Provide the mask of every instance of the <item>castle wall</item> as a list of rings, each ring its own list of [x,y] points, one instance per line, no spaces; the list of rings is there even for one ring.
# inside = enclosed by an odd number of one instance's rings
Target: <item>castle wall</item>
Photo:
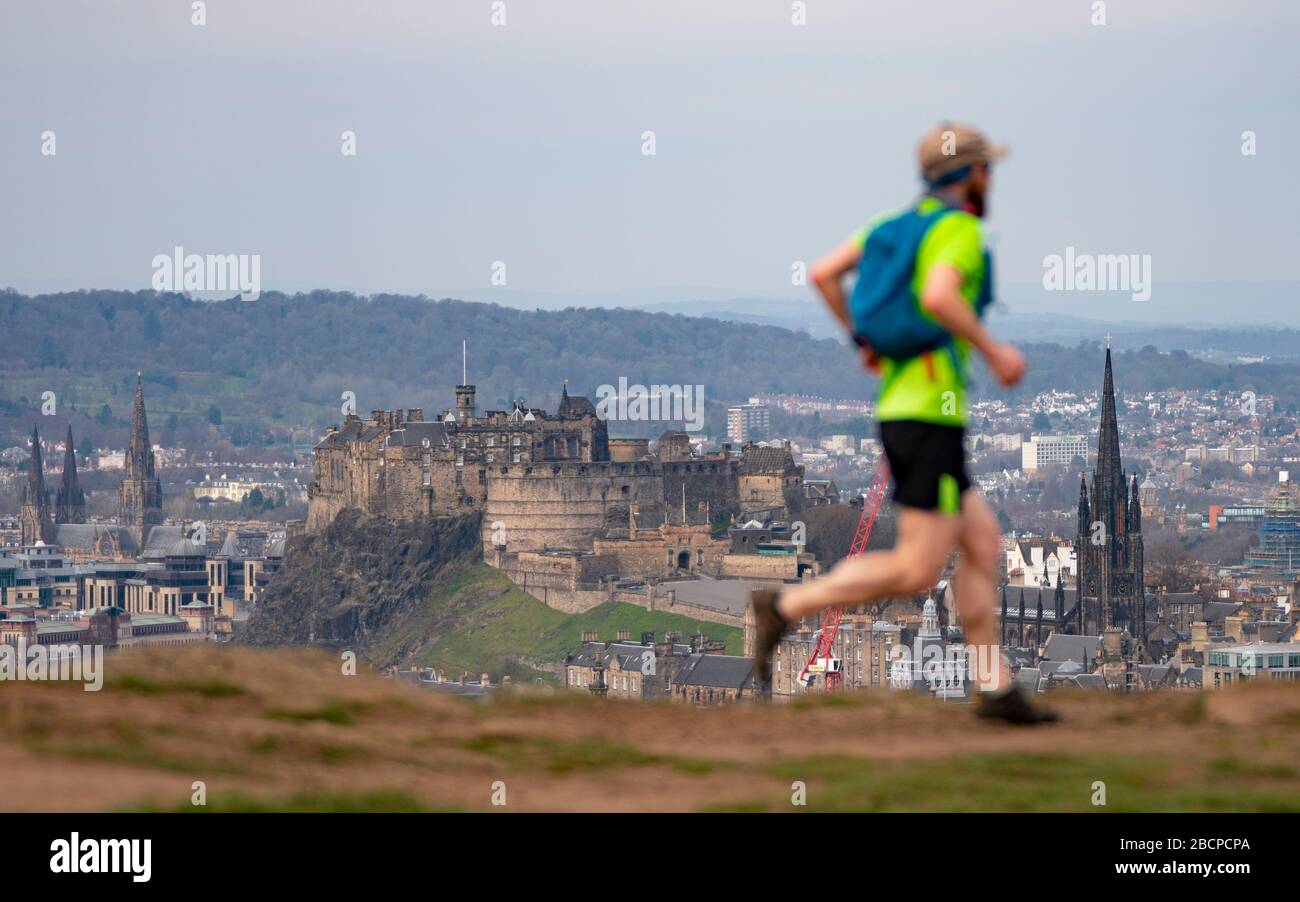
[[[753,578],[783,580],[799,580],[799,562],[796,555],[728,554],[721,558],[721,576],[733,578]]]
[[[617,574],[617,560],[611,557],[598,555],[551,554],[523,552],[518,554],[490,554],[489,562],[498,567],[512,582],[547,606],[569,613],[581,613],[609,600],[608,590],[602,581]]]
[[[716,522],[740,511],[739,460],[717,457],[663,462],[663,502],[680,516],[684,492],[688,515],[707,511],[710,521]]]
[[[702,621],[740,628],[744,627],[744,615],[730,613],[713,608],[677,600],[673,590],[660,591],[655,586],[645,590],[615,590],[608,596],[610,600],[637,606],[647,610],[679,615]]]
[[[614,463],[610,462],[562,463],[494,466],[488,469],[484,525],[484,548],[492,546],[494,537],[504,536],[507,552],[553,549],[592,549],[594,537],[612,529],[626,529],[630,503],[659,503],[663,495],[663,477],[651,462]]]

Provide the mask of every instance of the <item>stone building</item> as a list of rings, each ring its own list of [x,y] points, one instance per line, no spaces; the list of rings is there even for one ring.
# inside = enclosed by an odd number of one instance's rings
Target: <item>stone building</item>
[[[581,650],[565,659],[564,685],[571,690],[587,691],[604,697],[636,700],[669,698],[697,705],[725,704],[755,699],[759,689],[752,672],[750,658],[723,654],[723,643],[698,634],[693,636],[689,645],[680,643],[676,634],[669,631],[660,642],[652,632],[643,633],[639,642],[631,641],[629,630],[620,630],[616,641],[599,642],[594,631],[583,632]]]
[[[911,643],[917,632],[916,628],[904,622],[904,616],[914,614],[915,604],[909,599],[870,606],[862,605],[848,608],[843,612],[831,651],[840,662],[843,687],[849,689],[888,686],[898,649]],[[786,700],[809,691],[797,679],[812,655],[823,621],[810,617],[796,625],[783,636],[774,653],[771,692],[772,698]],[[752,605],[745,614],[745,646],[747,654],[752,654],[754,629]],[[811,691],[822,691],[824,684],[819,677]]]
[[[352,508],[397,520],[452,514],[485,506],[489,468],[496,466],[604,462],[610,459],[607,430],[589,399],[570,396],[565,387],[555,416],[517,401],[510,411],[477,412],[473,384],[455,387],[455,408],[425,422],[422,410],[373,411],[367,419],[350,414],[339,428],[331,428],[314,450],[314,479],[309,489],[308,532],[320,532],[341,509]]]
[[[72,431],[69,425],[64,451],[64,462],[55,504],[52,510],[44,476],[44,464],[39,434],[34,426],[32,445],[19,520],[21,545],[28,546],[40,543],[59,547],[74,563],[107,558],[124,559],[141,550],[137,532],[130,526],[85,522],[85,495],[78,482]]]

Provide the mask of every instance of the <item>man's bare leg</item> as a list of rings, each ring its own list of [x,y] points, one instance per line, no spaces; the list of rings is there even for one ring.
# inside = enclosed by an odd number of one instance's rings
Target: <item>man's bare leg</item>
[[[825,576],[782,592],[777,608],[783,618],[792,623],[819,610],[832,606],[872,603],[892,596],[913,594],[931,588],[938,579],[948,555],[957,544],[963,518],[913,508],[899,507],[899,538],[891,550],[871,552],[841,561]]]
[[[994,612],[997,577],[1002,552],[1000,530],[994,515],[977,491],[971,489],[964,493],[959,538],[963,556],[954,580],[958,611],[967,643],[975,648],[973,656],[977,664],[989,664],[988,673],[981,665],[973,675],[973,687],[979,694],[979,714],[983,717],[1020,725],[1050,723],[1058,719],[1055,712],[1031,702],[1012,684],[1008,665],[1002,655]]]
[[[1010,672],[1002,657],[994,614],[997,574],[1002,555],[1000,527],[990,508],[977,491],[971,488],[963,496],[960,533],[958,540],[963,554],[954,581],[956,602],[966,641],[980,650],[975,660],[989,662],[993,669],[991,673],[976,673],[978,688],[995,691],[1010,685]]]

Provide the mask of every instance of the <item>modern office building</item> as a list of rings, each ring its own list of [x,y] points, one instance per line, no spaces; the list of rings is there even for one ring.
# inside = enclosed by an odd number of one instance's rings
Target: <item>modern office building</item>
[[[1051,465],[1068,465],[1077,457],[1087,462],[1089,443],[1087,436],[1067,436],[1031,435],[1030,440],[1021,445],[1022,457],[1022,468],[1026,470],[1036,470]]]
[[[770,414],[768,405],[752,402],[747,404],[728,408],[727,421],[728,440],[737,443],[762,440],[768,437],[770,429]]]

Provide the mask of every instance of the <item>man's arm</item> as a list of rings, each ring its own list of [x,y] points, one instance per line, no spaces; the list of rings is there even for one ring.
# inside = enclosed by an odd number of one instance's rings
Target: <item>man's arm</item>
[[[1000,384],[1006,387],[1016,384],[1023,375],[1026,365],[1023,356],[1014,346],[996,340],[982,325],[977,314],[961,293],[962,273],[958,268],[944,263],[929,268],[920,300],[922,308],[952,335],[966,340],[983,355]]]
[[[831,311],[851,334],[855,331],[842,285],[843,276],[858,266],[862,255],[862,246],[858,240],[847,240],[814,265],[811,274],[813,284]]]

